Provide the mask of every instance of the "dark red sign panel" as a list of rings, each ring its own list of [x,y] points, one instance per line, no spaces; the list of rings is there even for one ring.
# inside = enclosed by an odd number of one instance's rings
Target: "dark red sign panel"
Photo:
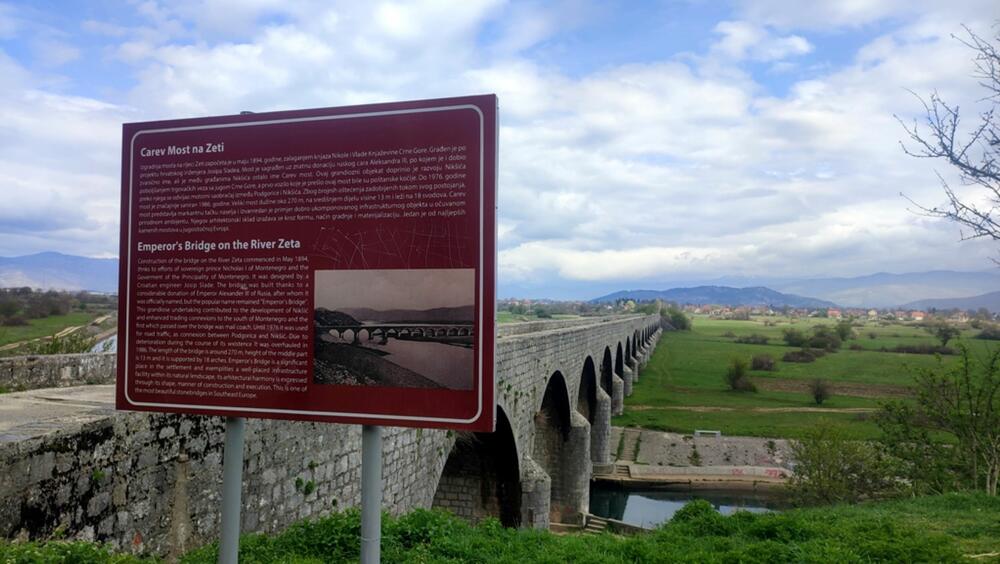
[[[129,124],[123,126],[121,257],[117,405],[121,409],[479,430],[494,429],[495,224],[497,132],[496,96],[484,96]]]

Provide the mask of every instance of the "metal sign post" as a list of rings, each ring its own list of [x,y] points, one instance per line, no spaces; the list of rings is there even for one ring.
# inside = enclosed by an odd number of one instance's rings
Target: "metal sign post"
[[[360,560],[361,564],[378,564],[380,559],[382,487],[382,445],[381,426],[373,425],[363,425],[362,430],[361,522],[361,547]]]
[[[245,421],[244,417],[227,417],[224,449],[221,530],[218,560],[220,564],[237,564],[238,558],[241,517],[241,498],[244,445]]]

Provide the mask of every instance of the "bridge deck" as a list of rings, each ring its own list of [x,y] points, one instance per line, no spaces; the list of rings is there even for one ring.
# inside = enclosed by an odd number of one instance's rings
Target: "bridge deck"
[[[40,437],[63,430],[78,428],[85,423],[99,420],[113,415],[115,411],[114,385],[87,385],[74,387],[41,389],[0,395],[0,443],[16,442]]]

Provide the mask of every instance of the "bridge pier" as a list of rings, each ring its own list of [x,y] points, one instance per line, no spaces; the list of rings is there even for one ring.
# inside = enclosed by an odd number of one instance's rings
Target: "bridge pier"
[[[541,466],[530,457],[525,455],[521,461],[522,472],[521,477],[521,489],[522,493],[521,504],[521,526],[525,528],[543,529],[548,530],[550,523],[551,495],[551,479]]]
[[[612,386],[611,411],[612,415],[619,415],[623,413],[624,383],[623,379],[617,374],[612,374]]]
[[[602,389],[598,388],[595,412],[590,430],[590,445],[591,461],[596,464],[608,464],[611,458],[610,447],[610,437],[611,427],[610,420],[612,412],[612,398]]]
[[[632,395],[633,379],[633,371],[628,365],[624,366],[623,365],[621,377],[624,383],[623,391],[624,397],[628,397]]]
[[[566,441],[563,446],[562,466],[558,469],[561,474],[560,487],[554,490],[551,514],[553,519],[563,523],[583,524],[583,514],[588,512],[590,483],[592,472],[592,463],[590,450],[591,438],[591,425],[583,415],[574,410],[570,415],[570,430]]]

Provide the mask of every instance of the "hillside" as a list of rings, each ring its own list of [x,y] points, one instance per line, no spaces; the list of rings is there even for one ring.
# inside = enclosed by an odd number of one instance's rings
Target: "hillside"
[[[766,287],[735,288],[724,286],[699,286],[690,288],[675,288],[661,291],[651,290],[628,290],[616,292],[592,300],[592,302],[610,302],[622,299],[630,299],[638,301],[649,301],[657,299],[685,304],[713,304],[733,306],[783,306],[807,308],[824,308],[837,306],[833,302],[778,292]]]
[[[118,291],[118,259],[112,258],[102,259],[69,255],[53,252],[46,252],[16,257],[0,257],[0,287],[26,287],[75,291],[84,290],[107,293],[114,293]]]
[[[768,285],[782,292],[813,296],[832,301],[847,307],[892,307],[928,299],[940,299],[963,298],[996,291],[1000,286],[1000,272],[927,271],[901,274],[883,273],[847,278],[831,278],[777,281]]]
[[[996,291],[980,295],[961,298],[939,299],[928,299],[911,302],[904,305],[903,308],[908,309],[912,309],[927,310],[932,308],[940,310],[956,309],[965,310],[977,310],[981,308],[985,308],[993,313],[1000,313],[1000,291]]]

